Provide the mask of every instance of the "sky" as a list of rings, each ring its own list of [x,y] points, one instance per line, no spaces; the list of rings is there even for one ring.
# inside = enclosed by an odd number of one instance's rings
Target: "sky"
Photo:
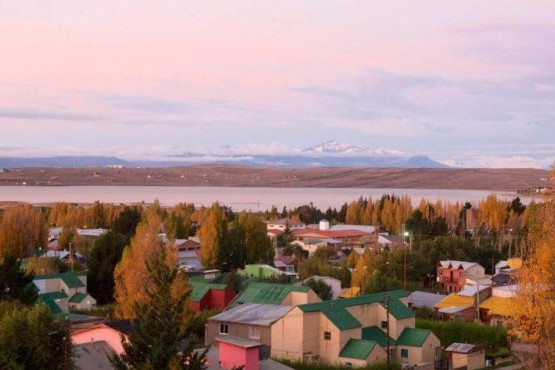
[[[528,0],[450,0],[363,1],[289,0],[272,1],[102,0],[4,0],[0,2],[0,156],[114,155],[124,159],[164,160],[185,153],[228,154],[292,154],[329,140],[374,150],[381,149],[399,151],[406,155],[423,155],[455,167],[527,167],[548,168],[555,160],[555,2]]]

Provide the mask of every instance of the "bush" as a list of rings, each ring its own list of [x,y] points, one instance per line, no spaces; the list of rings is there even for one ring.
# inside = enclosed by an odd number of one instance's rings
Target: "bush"
[[[274,359],[277,361],[285,365],[297,370],[334,370],[353,369],[353,367],[339,366],[332,365],[313,362],[294,361],[282,359]],[[374,364],[363,367],[358,367],[355,369],[364,370],[387,370],[387,362],[380,362],[375,364]],[[390,365],[390,370],[400,370],[402,366],[398,363],[392,361]]]
[[[428,329],[432,331],[438,338],[441,342],[443,346],[448,346],[453,343],[470,343],[480,345],[486,350],[486,354],[497,352],[502,348],[509,347],[507,332],[505,328],[497,328],[474,323],[469,323],[457,321],[446,322],[418,319],[416,319],[416,328]]]

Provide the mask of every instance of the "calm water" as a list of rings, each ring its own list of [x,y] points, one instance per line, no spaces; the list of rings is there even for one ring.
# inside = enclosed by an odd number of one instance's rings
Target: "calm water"
[[[203,205],[209,205],[216,201],[231,207],[236,211],[245,209],[254,211],[270,209],[273,204],[280,210],[285,206],[291,208],[312,202],[315,206],[323,210],[329,207],[340,208],[342,204],[359,198],[360,196],[378,198],[385,194],[405,195],[409,196],[415,205],[423,198],[434,201],[438,199],[453,202],[464,202],[468,201],[476,205],[481,200],[493,192],[487,191],[411,189],[382,189],[348,188],[340,189],[318,188],[256,188],[210,187],[100,186],[39,187],[27,186],[0,186],[0,201],[18,201],[36,204],[60,202],[90,203],[98,200],[107,203],[123,203],[127,204],[145,202],[150,203],[157,199],[164,205],[172,205],[182,202],[193,203],[198,206]],[[496,193],[500,198],[512,200],[517,194],[505,193]],[[532,198],[521,198],[524,203],[529,203]]]

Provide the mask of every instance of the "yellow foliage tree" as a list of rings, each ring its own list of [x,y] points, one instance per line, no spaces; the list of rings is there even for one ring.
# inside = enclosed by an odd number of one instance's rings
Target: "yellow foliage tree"
[[[555,200],[552,199],[534,208],[529,217],[529,236],[530,254],[525,261],[520,273],[519,289],[517,293],[516,302],[513,308],[514,325],[512,331],[521,341],[529,344],[535,349],[524,356],[528,368],[536,368],[555,369],[555,268],[555,212]]]
[[[161,224],[161,220],[159,215],[155,209],[151,208],[145,212],[144,220],[138,225],[135,237],[131,240],[131,245],[125,248],[121,260],[116,267],[114,273],[115,288],[114,293],[116,302],[115,313],[117,317],[124,319],[129,319],[134,317],[134,312],[133,308],[136,303],[144,304],[148,303],[148,296],[146,293],[147,275],[147,271],[145,262],[151,257],[158,248],[163,247],[168,249],[166,256],[166,261],[168,268],[177,266],[177,255],[175,249],[170,246],[164,246],[159,235]],[[186,275],[179,273],[172,286],[174,296],[177,297],[188,291],[188,285]]]
[[[29,205],[23,205],[6,208],[3,213],[0,221],[0,260],[4,256],[10,254],[20,258],[32,256],[36,247],[46,247],[46,237],[45,226],[41,219],[39,212]]]

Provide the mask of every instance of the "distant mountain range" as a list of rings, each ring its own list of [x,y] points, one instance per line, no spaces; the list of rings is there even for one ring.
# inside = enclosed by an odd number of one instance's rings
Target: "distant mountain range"
[[[376,167],[380,168],[391,167],[418,168],[444,168],[448,166],[423,155],[411,156],[398,151],[379,149],[374,150],[333,141],[329,141],[300,151],[294,151],[290,154],[268,155],[255,155],[236,153],[227,146],[226,153],[210,154],[190,152],[171,155],[168,160],[126,160],[112,156],[67,156],[45,157],[0,157],[0,168],[58,167],[60,168],[121,166],[126,167],[143,167],[160,168],[193,165],[212,164],[222,164],[265,167],[307,168],[322,167]]]
[[[342,156],[272,155],[264,155],[246,156],[242,155],[226,156],[204,156],[195,154],[188,156],[179,156],[173,161],[129,161],[114,157],[78,156],[40,157],[25,158],[21,157],[0,157],[0,168],[58,167],[60,168],[121,166],[126,167],[145,167],[160,168],[204,164],[222,164],[265,167],[308,168],[317,167],[381,167],[432,168],[444,168],[449,167],[426,156],[399,157],[393,156]]]

